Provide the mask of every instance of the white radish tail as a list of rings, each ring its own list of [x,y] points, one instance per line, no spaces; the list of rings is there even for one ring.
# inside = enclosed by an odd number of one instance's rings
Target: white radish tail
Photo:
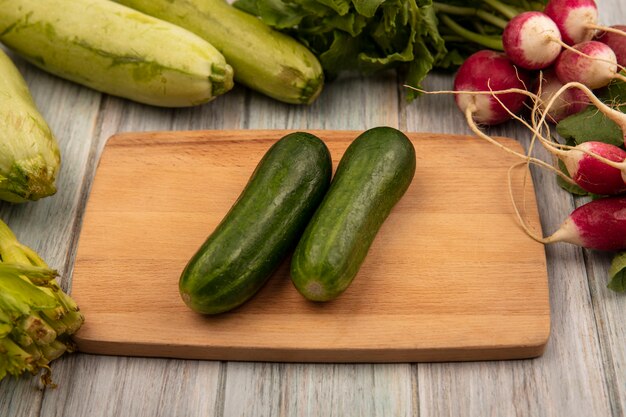
[[[594,200],[574,210],[557,231],[547,238],[535,238],[540,242],[547,244],[557,242],[568,242],[585,248],[606,251],[620,251],[626,249],[626,196],[619,196]]]

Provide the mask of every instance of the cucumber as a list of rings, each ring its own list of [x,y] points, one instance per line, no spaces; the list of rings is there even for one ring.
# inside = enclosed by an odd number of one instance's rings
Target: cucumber
[[[15,203],[37,200],[52,195],[56,192],[56,177],[60,167],[60,153],[57,141],[43,117],[39,112],[32,98],[27,85],[22,76],[9,57],[0,48],[0,199]]]
[[[30,62],[43,70],[102,92],[157,106],[168,107],[182,107],[202,104],[231,89],[233,85],[232,70],[221,53],[203,39],[184,29],[107,0],[0,0],[0,41]]]
[[[324,79],[322,67],[317,58],[304,46],[292,38],[269,27],[258,18],[233,7],[223,0],[114,0],[120,3],[190,30],[209,42],[224,54],[228,63],[234,67],[236,81],[280,101],[295,104],[309,104],[317,98],[322,89]]]
[[[332,162],[326,145],[318,138],[307,133],[298,132],[287,135],[273,145],[262,158],[245,188],[226,216],[190,260],[180,277],[179,288],[183,300],[194,311],[205,314],[216,314],[230,310],[244,303],[258,291],[296,243],[311,216],[322,199],[329,185],[332,172]]]
[[[329,190],[306,229],[293,255],[291,265],[291,278],[298,291],[306,298],[313,301],[327,301],[336,298],[350,285],[358,271],[378,231],[394,206],[404,194],[411,182],[415,173],[416,159],[414,147],[408,138],[398,130],[387,127],[378,127],[365,132],[352,142],[341,159]]]

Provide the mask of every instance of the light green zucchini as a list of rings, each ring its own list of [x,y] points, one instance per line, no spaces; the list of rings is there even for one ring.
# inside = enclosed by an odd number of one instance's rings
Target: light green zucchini
[[[280,101],[297,104],[309,104],[314,101],[322,90],[324,80],[322,67],[316,57],[304,46],[291,37],[272,29],[256,17],[234,8],[223,0],[114,0],[148,14],[181,26],[197,34],[209,42],[224,54],[228,63],[234,68],[236,81]]]
[[[107,0],[0,0],[0,41],[33,64],[46,71],[102,92],[157,106],[170,107],[182,107],[202,104],[231,89],[233,85],[232,70],[219,51],[203,39],[184,29]]]
[[[24,79],[9,57],[0,48],[0,199],[17,203],[39,199],[56,193],[55,179],[60,165],[60,154],[57,142],[46,122],[37,109]]]

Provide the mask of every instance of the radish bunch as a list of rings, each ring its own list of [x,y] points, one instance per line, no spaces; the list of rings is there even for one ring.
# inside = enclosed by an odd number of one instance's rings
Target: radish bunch
[[[597,25],[597,8],[593,0],[550,0],[543,12],[533,11],[523,12],[512,18],[504,29],[502,39],[504,54],[500,55],[497,66],[492,65],[489,60],[495,61],[485,51],[481,51],[467,59],[458,71],[455,81],[455,90],[473,91],[504,90],[520,87],[523,82],[528,89],[529,71],[543,70],[553,74],[544,80],[542,102],[548,101],[549,93],[570,82],[578,82],[592,89],[603,88],[616,78],[626,82],[626,76],[620,73],[626,58],[626,35],[621,26],[607,28]],[[572,91],[561,93],[572,97],[561,99],[560,105],[553,107],[549,115],[552,122],[557,122],[563,118],[586,107],[589,100],[583,95]],[[477,99],[485,104],[475,109],[477,123],[495,125],[511,118],[501,115],[506,111],[494,97]],[[526,98],[519,94],[513,107],[504,104],[512,112],[518,115]],[[464,113],[472,99],[465,95],[456,95],[457,103]],[[507,101],[513,100],[513,96],[509,94]],[[485,118],[485,114],[494,116]],[[592,40],[597,33],[597,40]],[[478,78],[475,74],[481,73]]]
[[[598,13],[594,0],[550,0],[543,12],[535,11],[523,12],[513,17],[505,27],[502,39],[504,52],[480,51],[469,57],[460,68],[455,78],[453,93],[458,106],[464,114],[470,127],[478,136],[504,148],[480,129],[477,124],[492,125],[515,119],[521,122],[533,132],[533,145],[536,139],[557,158],[561,160],[567,169],[568,177],[555,166],[530,156],[532,149],[525,155],[509,149],[504,149],[525,160],[554,170],[568,181],[595,195],[604,196],[584,205],[573,212],[556,233],[546,238],[536,237],[525,227],[530,236],[543,243],[562,241],[576,244],[591,249],[614,251],[626,250],[626,149],[598,141],[584,143],[577,146],[566,146],[552,140],[548,122],[556,123],[592,104],[608,118],[616,122],[626,137],[626,114],[610,107],[597,98],[593,90],[605,87],[613,80],[626,81],[626,76],[620,73],[626,63],[626,26],[602,27],[597,23]],[[525,107],[532,108],[529,122],[522,117]]]

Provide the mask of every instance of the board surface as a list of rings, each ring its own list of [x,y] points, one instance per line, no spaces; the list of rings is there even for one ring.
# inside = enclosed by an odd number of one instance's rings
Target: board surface
[[[305,301],[290,283],[287,260],[253,299],[230,313],[208,317],[194,313],[185,306],[178,293],[178,279],[186,263],[231,207],[263,154],[288,131],[216,131],[123,133],[110,138],[103,152],[89,198],[80,235],[73,274],[72,294],[87,319],[75,338],[80,351],[100,354],[230,360],[320,362],[404,362],[506,359],[536,357],[543,352],[551,329],[545,254],[543,246],[530,239],[518,225],[508,191],[507,170],[519,160],[478,139],[465,136],[409,133],[417,152],[417,170],[411,186],[381,228],[355,280],[344,294],[332,302],[321,304]],[[531,178],[524,179],[525,167],[514,171],[513,192],[528,224],[540,228]],[[361,132],[343,131],[309,131],[327,142],[335,166],[351,141]],[[521,146],[511,139],[501,139],[502,143],[521,151]]]

